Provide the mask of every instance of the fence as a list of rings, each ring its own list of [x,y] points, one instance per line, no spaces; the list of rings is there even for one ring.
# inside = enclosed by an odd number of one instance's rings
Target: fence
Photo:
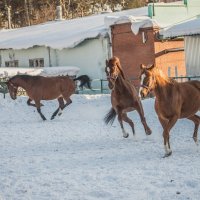
[[[105,79],[93,79],[92,82],[92,90],[84,88],[83,90],[78,88],[77,89],[76,93],[81,94],[109,94],[110,92],[109,88],[108,87],[108,81]],[[171,77],[177,80],[178,82],[182,82],[194,80],[200,80],[200,76],[182,76],[178,77]],[[2,79],[1,77],[0,82],[0,94],[1,92],[4,96],[5,99],[5,94],[9,92],[8,91],[6,83],[7,79],[6,78]],[[21,88],[19,88],[18,91],[18,95],[26,95],[26,92]],[[139,81],[139,79],[130,79],[133,81]],[[95,85],[98,87],[93,87],[93,85]]]

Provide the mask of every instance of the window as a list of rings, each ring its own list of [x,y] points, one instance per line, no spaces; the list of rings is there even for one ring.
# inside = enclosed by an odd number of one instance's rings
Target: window
[[[19,65],[19,61],[17,60],[14,60],[10,61],[5,61],[5,66],[8,67],[18,67]]]
[[[44,67],[44,59],[42,58],[38,58],[34,59],[29,59],[29,67]]]

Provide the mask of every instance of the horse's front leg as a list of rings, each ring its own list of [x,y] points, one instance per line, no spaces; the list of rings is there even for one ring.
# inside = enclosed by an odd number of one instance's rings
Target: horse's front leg
[[[163,136],[164,140],[164,145],[165,153],[164,157],[167,157],[171,155],[172,153],[171,147],[170,146],[169,137],[169,133],[173,126],[174,126],[178,119],[177,115],[174,116],[170,119],[169,120],[166,124],[164,128]]]
[[[152,132],[148,125],[147,126],[146,120],[144,116],[144,113],[143,108],[141,102],[138,102],[135,109],[136,109],[140,117],[140,118],[145,130],[145,133],[148,135],[150,135]]]
[[[33,100],[29,98],[27,101],[27,104],[30,106],[36,107],[36,105],[30,102]],[[41,104],[40,102],[40,106],[43,106],[42,102]]]
[[[117,114],[118,112],[118,120],[120,124],[122,131],[124,139],[125,137],[126,139],[129,135],[125,130],[123,124],[122,118],[123,118],[122,110],[120,109],[119,108]]]
[[[40,105],[40,100],[35,100],[35,104],[38,112],[43,120],[46,120],[45,116],[43,115],[40,108],[41,104]]]

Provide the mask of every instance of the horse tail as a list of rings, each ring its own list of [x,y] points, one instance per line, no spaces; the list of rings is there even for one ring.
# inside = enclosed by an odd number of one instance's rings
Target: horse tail
[[[110,110],[106,115],[104,119],[104,122],[107,124],[111,123],[110,124],[112,125],[115,119],[117,114],[115,110],[112,108]]]
[[[80,86],[82,88],[84,85],[87,89],[88,88],[92,90],[91,84],[91,80],[89,76],[87,75],[82,75],[72,80],[76,81],[79,80],[80,82],[79,88]]]

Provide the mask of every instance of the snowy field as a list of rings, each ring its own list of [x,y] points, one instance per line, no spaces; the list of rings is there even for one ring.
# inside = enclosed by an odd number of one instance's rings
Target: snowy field
[[[153,132],[151,136],[146,136],[138,116],[136,112],[131,112],[129,116],[135,121],[136,137],[134,139],[131,133],[128,139],[124,139],[117,121],[114,122],[113,126],[105,126],[103,120],[104,116],[110,108],[110,95],[72,95],[73,104],[66,108],[61,116],[52,121],[50,120],[43,122],[34,108],[26,105],[27,97],[20,97],[15,101],[11,100],[8,94],[4,100],[2,94],[0,96],[0,200],[7,200],[125,200],[200,200],[200,153],[194,143],[192,138],[193,130],[193,125],[190,121],[184,120],[179,121],[171,132],[171,144],[173,152],[172,156],[164,159],[162,157],[164,154],[162,134],[162,130],[154,111],[154,99],[144,100],[143,103],[147,121]],[[52,113],[57,107],[57,101],[44,101],[42,111],[49,120]],[[126,126],[126,129],[130,132],[130,128]]]

